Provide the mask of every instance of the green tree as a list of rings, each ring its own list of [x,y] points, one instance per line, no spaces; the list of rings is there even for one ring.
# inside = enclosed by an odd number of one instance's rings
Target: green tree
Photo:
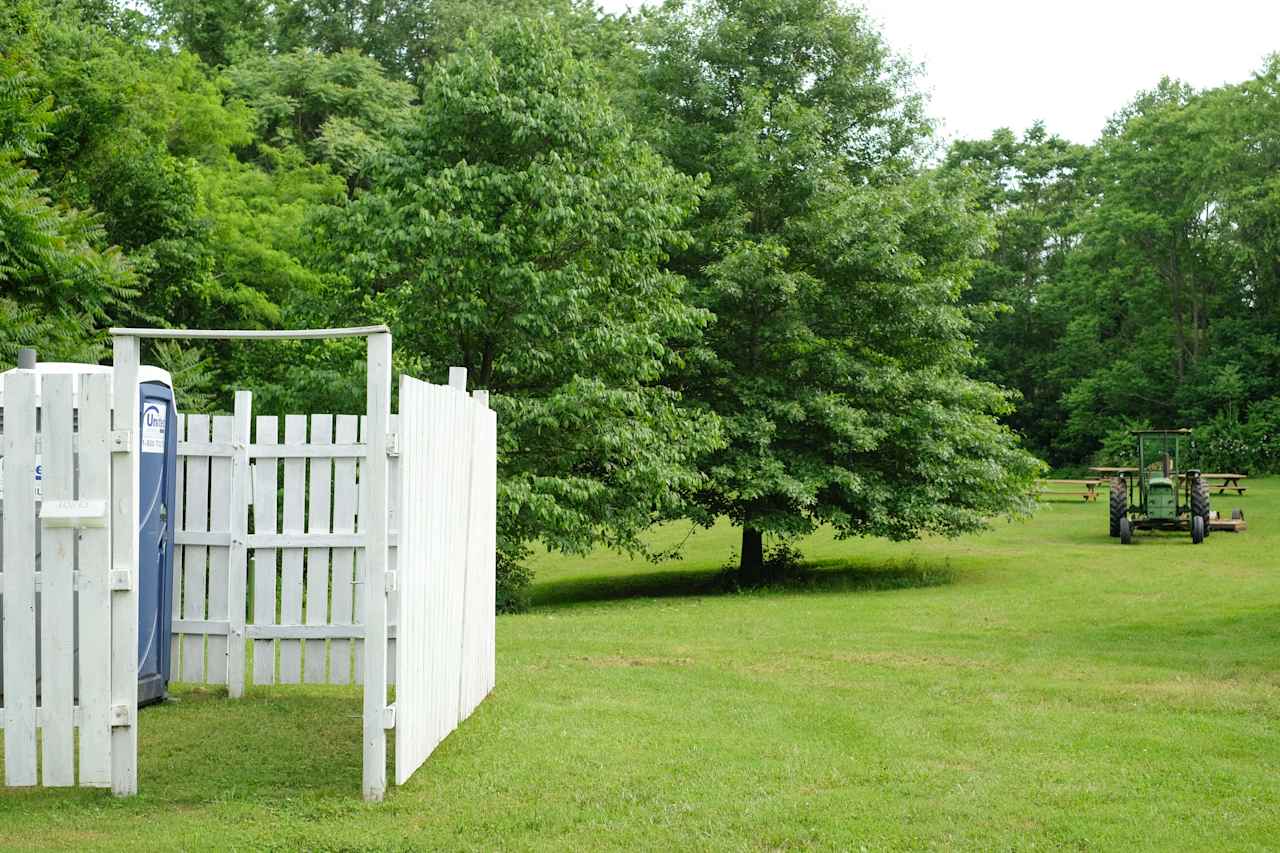
[[[505,19],[468,40],[432,71],[412,123],[371,178],[372,187],[331,217],[331,244],[355,287],[343,303],[360,304],[392,324],[405,368],[439,377],[448,365],[466,366],[475,387],[489,389],[499,417],[499,537],[504,559],[521,556],[535,539],[554,550],[582,551],[599,541],[620,548],[640,548],[638,534],[656,520],[680,513],[680,494],[697,488],[693,457],[717,441],[715,419],[690,412],[658,379],[677,360],[665,341],[695,338],[707,315],[683,302],[683,280],[662,268],[668,251],[688,241],[682,225],[696,204],[697,184],[664,165],[612,109],[593,69],[577,59],[553,24]]]
[[[255,120],[255,136],[259,143],[259,155],[255,159],[263,166],[273,168],[276,153],[262,148],[281,149],[297,147],[309,163],[323,163],[347,180],[352,190],[370,164],[386,151],[386,138],[397,133],[407,119],[414,89],[402,80],[389,79],[375,60],[352,51],[329,55],[299,49],[291,53],[251,57],[226,70],[223,84],[228,96],[251,107]]]
[[[117,249],[106,249],[103,230],[91,214],[54,204],[41,188],[38,175],[25,161],[40,157],[55,117],[50,96],[40,94],[27,69],[32,45],[10,37],[0,55],[0,337],[0,358],[12,360],[21,346],[37,346],[46,358],[97,361],[105,349],[101,330],[107,317],[136,294],[134,271]],[[17,12],[30,16],[32,8],[24,4]]]
[[[916,156],[929,142],[908,67],[894,58],[863,17],[826,0],[709,0],[688,5],[670,4],[653,20],[649,46],[654,136],[670,159],[688,174],[709,173],[712,184],[698,219],[695,243],[674,262],[689,277],[692,302],[716,316],[702,346],[692,341],[683,367],[671,379],[683,394],[723,418],[728,445],[704,457],[708,480],[693,493],[705,524],[724,514],[743,529],[739,571],[746,582],[764,581],[763,535],[799,535],[827,522],[843,535],[914,536],[926,531],[954,534],[980,529],[993,514],[1020,511],[1037,464],[995,418],[1009,407],[1003,391],[967,377],[973,366],[970,324],[959,301],[986,233],[964,197],[916,168]]]
[[[977,181],[977,203],[992,216],[997,235],[979,262],[964,301],[976,308],[981,323],[976,340],[983,364],[977,376],[1019,392],[1018,404],[1006,421],[1040,453],[1050,455],[1060,428],[1062,388],[1055,358],[1067,318],[1055,293],[1071,248],[1072,226],[1082,204],[1088,149],[1048,133],[1042,124],[1035,124],[1020,139],[1007,129],[998,130],[987,140],[956,141],[947,152],[944,173],[970,176]]]

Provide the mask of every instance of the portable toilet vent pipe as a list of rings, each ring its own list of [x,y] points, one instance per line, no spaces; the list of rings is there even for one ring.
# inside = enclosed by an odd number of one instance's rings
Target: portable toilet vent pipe
[[[164,699],[171,672],[172,583],[173,573],[177,461],[176,404],[170,375],[161,369],[143,365],[139,370],[139,427],[140,445],[139,482],[139,706]],[[34,353],[20,352],[19,369],[34,370],[38,375],[111,373],[110,366],[53,362],[35,364]],[[41,602],[37,591],[36,616],[37,673],[39,673]],[[41,493],[39,482],[43,475],[39,454],[36,460],[36,494],[38,518]],[[39,528],[34,531],[37,568],[41,557]],[[3,516],[5,489],[0,479],[0,520]],[[77,406],[79,379],[74,380],[73,407]],[[3,657],[0,653],[0,692],[3,688]],[[78,635],[75,639],[77,684],[78,691]],[[3,421],[0,417],[0,436],[3,432]],[[0,407],[4,401],[0,387]],[[78,419],[78,408],[72,415]]]

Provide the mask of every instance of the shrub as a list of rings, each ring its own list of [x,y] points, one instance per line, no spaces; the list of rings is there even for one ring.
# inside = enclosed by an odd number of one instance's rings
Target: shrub
[[[1255,450],[1257,473],[1280,473],[1280,397],[1273,397],[1266,400],[1256,401],[1249,406],[1247,426],[1250,440]]]
[[[512,613],[523,612],[529,608],[533,572],[516,557],[499,551],[496,558],[496,612],[501,613]]]
[[[1195,467],[1208,471],[1250,472],[1260,470],[1258,448],[1246,423],[1230,415],[1220,414],[1207,423],[1195,428],[1193,436],[1193,451],[1187,467]]]

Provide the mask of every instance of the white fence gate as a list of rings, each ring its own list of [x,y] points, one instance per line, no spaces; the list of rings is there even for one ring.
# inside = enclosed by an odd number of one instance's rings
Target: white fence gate
[[[8,786],[110,786],[118,795],[136,792],[136,734],[138,659],[138,604],[135,586],[137,539],[134,504],[138,477],[137,428],[137,342],[117,342],[114,372],[81,376],[18,370],[5,374],[3,385],[3,530],[0,536],[3,637],[0,721],[4,731],[4,784]],[[134,531],[132,535],[112,536],[119,529]]]

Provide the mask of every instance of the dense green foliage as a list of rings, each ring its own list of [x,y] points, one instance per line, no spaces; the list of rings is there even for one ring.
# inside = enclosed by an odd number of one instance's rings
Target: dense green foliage
[[[998,223],[999,239],[987,256],[970,299],[1003,304],[1006,311],[987,323],[980,337],[988,378],[1019,390],[1024,397],[1011,420],[1035,448],[1060,465],[1114,457],[1113,443],[1102,440],[1131,421],[1198,428],[1197,449],[1204,467],[1275,471],[1275,411],[1280,402],[1280,113],[1280,59],[1273,59],[1256,77],[1243,83],[1200,93],[1170,80],[1139,96],[1111,122],[1093,147],[1072,146],[1036,127],[1019,141],[1005,130],[986,141],[957,143],[948,154],[947,169],[977,174]]]
[[[0,297],[0,359],[13,360],[19,347],[39,345],[50,357],[97,360],[104,348],[99,325],[135,295],[133,270],[117,249],[106,249],[103,229],[94,217],[85,212],[55,205],[39,185],[39,175],[24,163],[43,154],[55,115],[49,96],[40,96],[27,68],[28,57],[16,44],[0,58],[0,281],[5,285]]]
[[[604,16],[582,0],[212,0],[15,0],[0,27],[0,358],[35,343],[45,358],[100,359],[112,323],[253,328],[389,322],[396,337],[395,367],[439,380],[449,365],[464,364],[500,412],[504,601],[520,602],[532,546],[577,552],[601,543],[644,553],[640,532],[657,521],[681,516],[706,525],[725,515],[743,528],[743,581],[765,576],[764,536],[786,539],[828,523],[843,535],[961,534],[1021,508],[1038,463],[1016,440],[1058,466],[1111,458],[1126,424],[1197,424],[1197,453],[1206,466],[1262,470],[1280,465],[1280,60],[1243,83],[1201,93],[1170,81],[1136,98],[1093,147],[1069,144],[1040,128],[954,144],[941,160],[914,76],[862,14],[833,0],[679,0],[638,15]],[[172,369],[186,410],[225,407],[231,387],[252,387],[258,411],[352,411],[362,405],[362,352],[355,342],[261,346],[153,347],[145,356]]]

